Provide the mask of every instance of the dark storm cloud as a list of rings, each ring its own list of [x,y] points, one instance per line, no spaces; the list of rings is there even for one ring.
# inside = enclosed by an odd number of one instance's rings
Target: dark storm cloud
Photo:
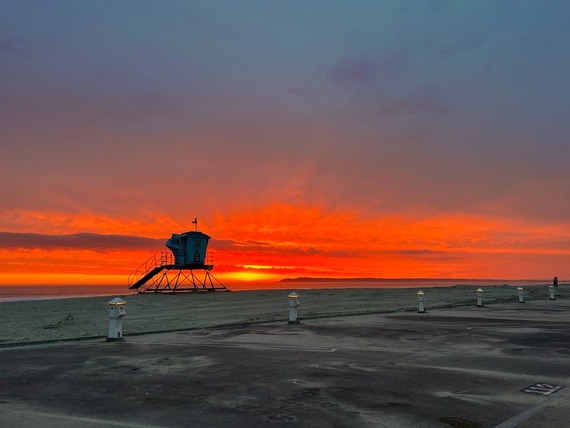
[[[0,249],[32,249],[53,250],[76,249],[85,249],[97,251],[120,250],[152,250],[160,248],[164,246],[164,240],[136,236],[120,235],[106,235],[90,233],[82,233],[58,235],[27,233],[0,232]]]
[[[431,83],[419,83],[418,78],[411,70],[412,59],[413,55],[403,50],[402,52],[384,55],[378,58],[371,56],[364,58],[344,57],[326,74],[326,78],[340,88],[354,90],[354,96],[351,101],[359,111],[371,118],[383,117],[388,118],[394,116],[433,113],[439,114],[448,112],[452,109],[444,99],[443,92],[438,85]],[[295,95],[306,95],[306,92],[294,91]]]
[[[247,240],[249,241],[218,240],[212,239],[212,245],[216,250],[249,252],[271,254],[277,254],[285,256],[303,256],[324,255],[332,257],[354,257],[356,253],[339,250],[322,250],[314,247],[292,246],[277,246],[270,242]]]
[[[7,52],[13,55],[24,56],[30,53],[26,41],[18,37],[11,35],[9,35],[5,37],[0,41],[0,47],[1,51]]]
[[[407,257],[411,259],[436,261],[445,262],[457,260],[458,258],[457,256],[450,252],[437,251],[425,249],[419,249],[401,250],[393,249],[395,250],[379,252],[378,254],[384,254],[388,255],[393,254],[398,254]]]
[[[401,80],[407,75],[410,65],[410,59],[405,51],[381,54],[377,56],[372,54],[360,57],[348,56],[341,58],[324,77],[341,87],[348,88],[367,86],[371,86],[378,83],[383,84],[395,82]]]
[[[418,93],[410,95],[408,98],[400,98],[389,101],[386,105],[381,108],[380,113],[381,116],[393,116],[409,114],[424,113],[424,112],[442,114],[450,111],[450,107],[445,103],[441,97],[434,93]]]
[[[367,59],[346,58],[342,58],[336,66],[327,74],[327,78],[339,85],[350,87],[356,85],[366,84],[374,82],[379,72],[379,68],[377,64]]]

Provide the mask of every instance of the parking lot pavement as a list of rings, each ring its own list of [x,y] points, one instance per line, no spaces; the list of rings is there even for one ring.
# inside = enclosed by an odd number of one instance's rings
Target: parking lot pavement
[[[121,342],[90,341],[0,349],[0,426],[24,428],[29,427],[245,427],[260,426],[301,427],[540,427],[566,426],[570,416],[570,301],[558,300],[499,304],[486,308],[462,308],[429,311],[424,314],[402,313],[305,320],[299,326],[276,323],[128,337]]]

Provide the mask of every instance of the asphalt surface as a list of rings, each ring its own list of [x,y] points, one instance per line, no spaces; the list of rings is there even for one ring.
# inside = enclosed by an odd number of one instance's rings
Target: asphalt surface
[[[276,323],[128,337],[123,342],[86,341],[0,349],[0,426],[5,427],[271,427],[515,427],[532,428],[570,426],[570,301],[566,300],[503,303],[483,308],[469,307],[429,311],[425,314],[403,313],[303,320],[299,325]]]

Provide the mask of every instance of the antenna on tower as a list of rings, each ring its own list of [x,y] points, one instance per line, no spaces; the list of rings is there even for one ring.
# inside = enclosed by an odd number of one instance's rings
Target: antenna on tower
[[[197,231],[198,225],[198,219],[196,216],[192,222],[195,226],[195,231]]]

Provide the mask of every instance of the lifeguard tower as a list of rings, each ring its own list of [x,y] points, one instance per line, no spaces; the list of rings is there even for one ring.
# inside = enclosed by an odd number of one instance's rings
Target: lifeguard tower
[[[230,291],[209,272],[214,268],[212,254],[207,252],[207,248],[210,237],[203,233],[197,231],[197,217],[193,222],[196,230],[173,235],[165,244],[172,252],[163,251],[155,254],[129,275],[129,289],[136,290],[140,293],[168,293],[210,291]],[[204,272],[203,279],[200,279],[202,271]]]

